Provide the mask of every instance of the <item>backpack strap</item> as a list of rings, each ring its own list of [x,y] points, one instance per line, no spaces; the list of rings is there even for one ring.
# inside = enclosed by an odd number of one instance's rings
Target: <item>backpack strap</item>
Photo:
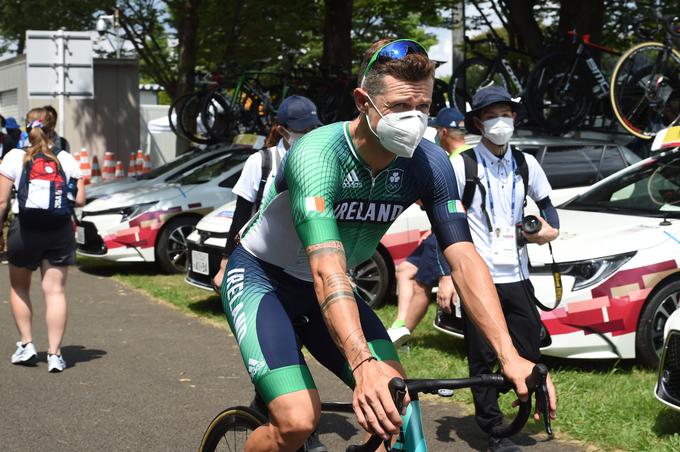
[[[253,206],[255,211],[258,210],[262,200],[266,183],[270,172],[271,172],[272,162],[271,153],[269,149],[263,149],[259,151],[262,159],[261,172],[261,177],[259,186],[255,201]]]
[[[491,222],[486,206],[486,191],[478,176],[478,164],[476,154],[473,148],[464,151],[460,154],[463,158],[465,169],[465,184],[463,194],[461,200],[465,209],[468,210],[472,203],[476,189],[480,189],[481,201],[481,209],[485,217],[489,232],[493,230]]]
[[[526,206],[527,202],[526,199],[528,194],[529,174],[528,165],[524,153],[515,147],[511,147],[512,155],[517,165],[516,172],[522,179],[524,188],[524,201],[523,205]]]

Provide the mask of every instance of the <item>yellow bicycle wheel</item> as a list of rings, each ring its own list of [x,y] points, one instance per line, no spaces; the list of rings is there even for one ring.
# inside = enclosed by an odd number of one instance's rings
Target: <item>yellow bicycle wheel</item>
[[[668,126],[680,116],[680,52],[674,49],[669,49],[664,44],[657,42],[644,42],[633,47],[624,53],[617,63],[612,75],[610,87],[610,98],[613,110],[618,121],[625,130],[639,138],[652,139],[658,131]]]
[[[228,451],[242,451],[247,440],[254,430],[265,422],[264,417],[259,413],[251,408],[240,406],[225,409],[215,417],[206,430],[204,434],[199,448],[199,452],[211,452],[223,450]]]

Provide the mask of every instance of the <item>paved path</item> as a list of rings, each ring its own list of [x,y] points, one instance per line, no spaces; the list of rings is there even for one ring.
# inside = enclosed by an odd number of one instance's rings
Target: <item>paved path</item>
[[[36,274],[34,281],[34,341],[40,353],[36,367],[12,366],[9,361],[18,337],[8,304],[9,286],[7,267],[0,267],[0,451],[89,451],[94,450],[195,451],[205,428],[213,416],[228,405],[249,403],[251,388],[234,340],[223,329],[186,315],[162,303],[155,301],[108,278],[90,275],[73,268],[68,281],[69,324],[62,352],[70,367],[61,374],[48,374],[46,363],[46,334],[44,324],[44,306]],[[467,411],[456,404],[425,402],[424,407],[430,450],[483,450],[486,444]],[[322,415],[319,431],[331,451],[340,451],[348,439],[359,440],[362,434],[351,418],[333,414]],[[323,396],[349,400],[351,393],[319,366],[313,365],[312,369]],[[532,451],[567,451],[581,449],[558,441],[544,442],[545,434],[522,435],[515,439]]]

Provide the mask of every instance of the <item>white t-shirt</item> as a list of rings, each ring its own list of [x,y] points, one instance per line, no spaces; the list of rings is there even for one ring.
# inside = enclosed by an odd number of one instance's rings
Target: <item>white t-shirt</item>
[[[245,162],[241,175],[232,190],[234,194],[243,198],[252,203],[254,203],[256,199],[262,175],[262,156],[260,152],[255,152]],[[287,151],[281,138],[275,147],[269,148],[270,151],[274,150],[278,153],[279,159],[279,163]],[[272,159],[272,169],[268,178],[275,176],[278,168],[277,162]]]
[[[493,229],[513,226],[521,221],[523,213],[524,187],[521,175],[513,173],[513,158],[509,148],[500,160],[480,142],[473,150],[476,154],[478,167],[477,175],[486,192],[486,209]],[[528,278],[528,258],[525,246],[520,250],[521,272],[519,262],[512,265],[493,265],[492,234],[489,230],[485,215],[481,208],[482,203],[481,192],[477,187],[467,214],[473,241],[479,253],[486,262],[494,282],[498,284],[516,282]],[[539,201],[549,196],[552,190],[544,171],[533,155],[524,154],[527,163],[529,179],[527,188],[529,197],[535,201]],[[462,155],[451,159],[458,185],[459,194],[462,196],[465,184],[465,165]],[[515,196],[514,211],[512,207],[512,194],[513,176],[515,180]],[[493,213],[490,204],[491,198],[494,204]],[[484,162],[486,162],[487,171],[485,171]],[[489,180],[487,184],[487,173]]]
[[[14,182],[15,189],[19,189],[18,188],[24,168],[24,164],[23,159],[26,151],[16,148],[7,153],[0,164],[0,173]],[[79,164],[72,155],[67,152],[60,152],[57,157],[67,178],[67,184],[69,179],[80,179],[82,175]],[[13,213],[18,213],[18,204],[14,202],[12,208]]]

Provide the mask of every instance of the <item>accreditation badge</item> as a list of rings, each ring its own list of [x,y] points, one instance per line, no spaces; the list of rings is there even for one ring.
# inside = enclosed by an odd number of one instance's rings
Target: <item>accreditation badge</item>
[[[516,265],[518,261],[517,253],[516,228],[511,226],[507,226],[503,227],[496,227],[492,233],[492,263],[495,265]]]

